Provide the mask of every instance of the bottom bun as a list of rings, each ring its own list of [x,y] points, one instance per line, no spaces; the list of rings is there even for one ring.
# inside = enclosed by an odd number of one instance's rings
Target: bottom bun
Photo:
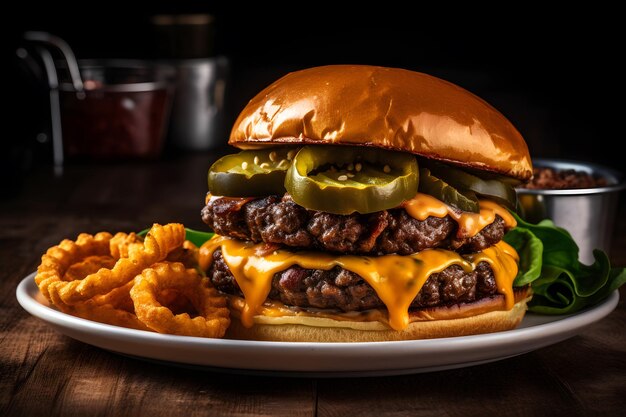
[[[238,311],[233,310],[233,319],[226,334],[227,338],[250,340],[304,342],[364,342],[427,339],[489,333],[513,329],[519,325],[527,309],[527,302],[531,300],[530,290],[527,288],[515,289],[515,303],[512,309],[504,310],[504,296],[493,297],[465,305],[421,310],[411,314],[409,326],[401,331],[393,330],[379,321],[352,321],[344,316],[338,319],[308,315],[295,314],[290,316],[255,316],[255,323],[251,328],[244,327],[238,317]]]

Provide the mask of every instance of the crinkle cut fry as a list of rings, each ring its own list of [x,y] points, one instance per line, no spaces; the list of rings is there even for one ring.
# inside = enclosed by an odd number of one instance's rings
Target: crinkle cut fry
[[[118,260],[108,255],[101,255],[99,256],[89,256],[78,262],[73,264],[68,268],[63,276],[63,281],[70,281],[83,279],[86,276],[96,272],[102,268],[112,268]]]
[[[226,305],[226,298],[218,293],[216,289],[210,286],[208,279],[200,276],[195,269],[186,269],[184,264],[164,262],[155,264],[151,268],[144,270],[137,280],[130,293],[133,300],[137,317],[146,325],[153,330],[162,333],[190,336],[218,338],[223,337],[230,322],[229,311]],[[178,291],[191,302],[198,315],[192,318],[188,313],[174,314],[170,308],[161,304],[158,298],[158,294],[166,290],[173,290]]]
[[[134,283],[133,279],[123,286],[115,289],[107,294],[95,297],[92,299],[72,305],[65,304],[59,297],[56,291],[50,291],[52,303],[65,313],[70,314],[85,319],[111,325],[124,327],[139,330],[152,331],[138,319],[133,310],[134,307],[130,298],[129,292]]]
[[[199,248],[189,240],[185,240],[180,248],[176,248],[174,251],[169,254],[166,260],[173,262],[180,262],[184,264],[186,268],[198,268]]]
[[[68,282],[62,281],[55,281],[50,284],[49,293],[53,288],[64,304],[70,305],[86,301],[93,297],[105,294],[114,289],[123,286],[146,268],[155,263],[164,260],[171,251],[183,244],[185,236],[184,225],[171,223],[164,226],[154,224],[146,236],[142,245],[138,244],[129,244],[128,249],[128,258],[120,258],[112,269],[103,269],[82,279]]]
[[[118,232],[111,238],[110,245],[110,251],[112,256],[116,258],[127,258],[129,255],[129,249],[131,245],[136,244],[143,245],[143,239],[134,233],[128,233]]]
[[[116,258],[128,257],[132,246],[143,245],[143,238],[134,233],[127,234],[122,232],[118,232],[113,237],[110,242],[111,255]],[[174,262],[182,262],[186,267],[191,268],[196,267],[198,263],[198,256],[199,250],[192,242],[185,240],[181,246],[176,248],[168,254],[166,260]]]
[[[84,233],[80,234],[75,242],[67,239],[63,240],[59,245],[49,248],[42,258],[35,277],[35,281],[41,292],[50,301],[49,290],[49,286],[54,283],[63,282],[63,277],[67,271],[77,259],[83,259],[90,256],[104,256],[109,255],[109,243],[112,237],[110,233],[102,232],[94,236]]]
[[[226,300],[210,284],[208,279],[200,276],[196,269],[198,265],[198,248],[190,242],[185,240],[185,230],[182,224],[170,224],[162,226],[155,223],[144,240],[135,234],[118,233],[114,236],[104,232],[93,236],[86,234],[79,235],[76,242],[65,240],[49,250],[42,258],[35,280],[41,291],[59,310],[78,317],[107,324],[134,329],[203,337],[222,337],[230,323]],[[137,286],[137,301],[132,297]],[[147,300],[152,304],[143,304],[141,300]],[[136,316],[136,309],[142,313]]]

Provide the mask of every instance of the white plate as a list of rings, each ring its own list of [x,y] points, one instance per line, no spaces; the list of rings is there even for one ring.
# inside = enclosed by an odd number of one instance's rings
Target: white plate
[[[503,332],[471,336],[412,341],[357,343],[303,343],[247,341],[177,336],[135,330],[97,323],[62,313],[51,307],[41,295],[31,274],[22,280],[16,290],[17,300],[26,311],[44,321],[63,334],[80,341],[111,351],[151,361],[163,361],[171,364],[242,373],[273,374],[296,376],[319,376],[323,377],[395,375],[451,369],[491,362],[526,353],[562,341],[579,333],[586,327],[608,315],[618,304],[619,294],[616,290],[600,304],[576,314],[564,316],[545,316],[528,313],[518,329]]]

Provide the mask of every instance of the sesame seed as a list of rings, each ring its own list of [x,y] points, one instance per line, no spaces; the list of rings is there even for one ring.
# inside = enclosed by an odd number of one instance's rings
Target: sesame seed
[[[346,181],[348,179],[347,175],[340,175],[338,178],[339,181]]]
[[[355,166],[356,171],[359,172],[360,172],[362,168],[362,164],[361,163],[357,163]]]
[[[259,157],[257,156],[255,156],[254,159],[254,164],[259,165],[260,161]]]
[[[292,160],[294,157],[297,151],[295,149],[288,151],[287,158],[288,160]]]
[[[385,165],[383,169],[384,172],[386,173],[390,173],[391,171],[391,169],[389,165]]]
[[[283,166],[288,165],[288,161],[286,159],[282,159],[277,165],[278,168],[282,168]]]
[[[350,178],[352,178],[356,175],[352,173],[351,173],[347,173],[347,176]]]
[[[244,161],[241,165],[242,169],[246,170],[248,166],[248,163]]]
[[[269,168],[269,163],[265,162],[263,163],[261,163],[260,166],[262,168]]]
[[[269,157],[270,161],[275,162],[277,158],[277,155],[275,151],[271,151],[273,152],[270,152]]]

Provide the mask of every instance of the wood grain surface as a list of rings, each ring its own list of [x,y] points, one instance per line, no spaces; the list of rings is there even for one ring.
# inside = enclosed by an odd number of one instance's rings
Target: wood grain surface
[[[60,176],[44,168],[25,178],[20,194],[0,203],[0,416],[194,416],[215,415],[251,416],[262,415],[290,416],[485,416],[606,416],[623,415],[626,403],[626,293],[622,287],[619,305],[609,316],[566,341],[516,357],[484,365],[439,372],[401,376],[330,379],[240,375],[161,365],[119,355],[79,342],[60,334],[22,309],[15,298],[15,288],[22,278],[35,270],[44,251],[64,238],[74,238],[81,232],[141,230],[155,222],[182,222],[189,227],[203,229],[200,214],[206,190],[206,171],[218,154],[172,156],[159,162],[69,165]],[[626,235],[625,206],[622,198],[611,255],[614,265],[626,266]]]

